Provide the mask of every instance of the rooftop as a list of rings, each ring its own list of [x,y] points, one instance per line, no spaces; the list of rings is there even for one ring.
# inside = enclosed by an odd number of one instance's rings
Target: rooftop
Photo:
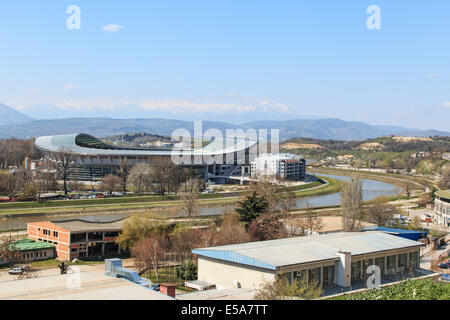
[[[275,154],[271,153],[264,153],[257,156],[259,157],[255,158],[259,160],[263,159],[280,160],[296,160],[305,159],[302,157],[294,154],[286,153],[279,153]]]
[[[244,139],[233,139],[227,138],[219,139],[215,139],[207,145],[200,149],[185,150],[169,149],[152,149],[129,147],[120,147],[107,144],[92,136],[87,134],[80,133],[78,134],[72,134],[49,136],[38,137],[35,142],[36,147],[41,150],[53,152],[68,151],[78,154],[89,155],[100,155],[123,156],[127,155],[138,156],[161,156],[184,155],[209,155],[224,154],[244,150],[252,146],[256,145],[257,142]]]
[[[124,279],[108,277],[97,273],[82,271],[78,274],[54,275],[22,280],[14,280],[2,282],[0,288],[0,300],[8,299],[9,300],[172,300],[172,298],[160,293],[136,284]],[[78,288],[68,286],[71,279],[75,280],[74,275],[79,275],[79,284]],[[76,284],[76,280],[71,282]]]
[[[440,198],[442,198],[449,199],[450,201],[450,190],[442,190],[435,192],[435,195]]]
[[[14,245],[17,250],[24,251],[31,251],[38,250],[51,249],[55,247],[53,244],[34,240],[25,238],[26,239],[22,239],[15,241]]]
[[[176,299],[181,300],[253,300],[254,294],[255,296],[256,291],[255,289],[241,288],[229,288],[227,289],[215,290],[217,289],[180,294],[176,296]]]
[[[338,260],[337,252],[342,251],[347,251],[351,252],[353,256],[410,247],[422,246],[422,243],[384,233],[380,231],[366,231],[362,232],[345,233],[344,232],[304,237],[299,237],[239,244],[215,247],[196,249],[191,252],[201,256],[272,270],[276,270],[282,267],[327,260]]]
[[[72,232],[78,232],[101,231],[118,231],[122,230],[122,224],[124,219],[110,222],[94,222],[78,219],[73,220],[61,221],[51,221],[52,223]]]

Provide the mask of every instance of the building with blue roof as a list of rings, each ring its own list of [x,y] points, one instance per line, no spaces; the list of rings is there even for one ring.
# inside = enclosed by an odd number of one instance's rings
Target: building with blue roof
[[[427,236],[428,232],[424,231],[419,231],[400,229],[394,228],[382,227],[378,226],[376,230],[382,231],[386,233],[401,237],[407,239],[413,240],[416,241],[420,239],[428,237]]]
[[[409,273],[419,268],[420,264],[420,250],[422,243],[380,231],[365,231],[367,232],[338,233],[255,242],[215,247],[195,249],[191,251],[198,256],[198,280],[214,284],[219,288],[241,287],[246,288],[257,288],[266,282],[275,280],[277,276],[285,277],[291,282],[295,279],[300,280],[315,281],[324,286],[333,286],[350,287],[352,283],[364,281],[367,277],[367,266],[374,265],[379,267],[382,276],[392,276]]]

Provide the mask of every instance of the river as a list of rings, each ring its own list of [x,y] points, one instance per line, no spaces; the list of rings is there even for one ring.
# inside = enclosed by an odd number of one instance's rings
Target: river
[[[48,216],[44,214],[25,216],[18,216],[9,218],[5,217],[0,219],[0,231],[13,230],[21,230],[26,229],[27,222],[31,222],[48,220],[57,221],[62,221],[79,218],[91,221],[111,221],[126,217],[131,213],[115,213],[109,214],[105,214],[90,215]],[[401,192],[401,188],[393,184],[369,179],[362,179],[363,201],[372,200],[380,196],[392,196]],[[299,199],[296,202],[296,208],[300,209],[305,208],[308,204],[312,207],[332,206],[340,204],[340,192],[314,197]],[[233,210],[234,205],[220,205],[200,208],[200,215],[219,215],[229,210]],[[351,178],[347,176],[320,174],[321,176],[334,178],[340,180],[347,181]],[[156,209],[155,213],[166,213],[165,209]],[[179,210],[178,216],[185,216],[183,210]]]

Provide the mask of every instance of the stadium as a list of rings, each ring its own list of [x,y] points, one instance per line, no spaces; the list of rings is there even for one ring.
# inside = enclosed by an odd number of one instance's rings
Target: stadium
[[[250,164],[257,152],[258,142],[247,139],[215,139],[200,149],[185,148],[181,149],[147,148],[125,147],[108,144],[88,134],[81,133],[75,134],[44,136],[36,139],[35,146],[42,151],[46,159],[53,161],[59,161],[61,154],[67,154],[71,161],[69,179],[84,181],[98,181],[108,174],[116,174],[121,164],[126,161],[130,167],[140,163],[146,163],[151,164],[161,160],[173,161],[174,158],[180,159],[178,164],[193,170],[197,176],[219,182],[225,182],[226,178],[232,176],[250,176]]]

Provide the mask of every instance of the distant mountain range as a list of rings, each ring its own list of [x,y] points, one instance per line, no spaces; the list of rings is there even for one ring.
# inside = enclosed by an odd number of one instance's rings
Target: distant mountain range
[[[49,135],[76,133],[87,133],[99,137],[103,137],[138,132],[145,132],[163,135],[171,135],[175,129],[184,128],[193,133],[193,121],[174,120],[157,118],[151,119],[121,119],[99,118],[75,118],[48,120],[35,120],[5,105],[0,104],[0,139],[6,139],[11,137],[22,138],[28,138]],[[450,136],[450,132],[446,132],[434,130],[420,130],[394,126],[379,126],[371,125],[361,122],[347,121],[331,118],[323,119],[299,119],[283,121],[255,121],[237,125],[225,122],[203,121],[203,131],[212,128],[220,129],[223,133],[227,129],[280,129],[280,141],[298,137],[340,140],[363,140],[393,134],[398,135],[424,137],[437,135],[442,136]]]
[[[11,125],[18,124],[26,122],[31,121],[34,119],[4,104],[0,103],[0,126],[5,125]]]

